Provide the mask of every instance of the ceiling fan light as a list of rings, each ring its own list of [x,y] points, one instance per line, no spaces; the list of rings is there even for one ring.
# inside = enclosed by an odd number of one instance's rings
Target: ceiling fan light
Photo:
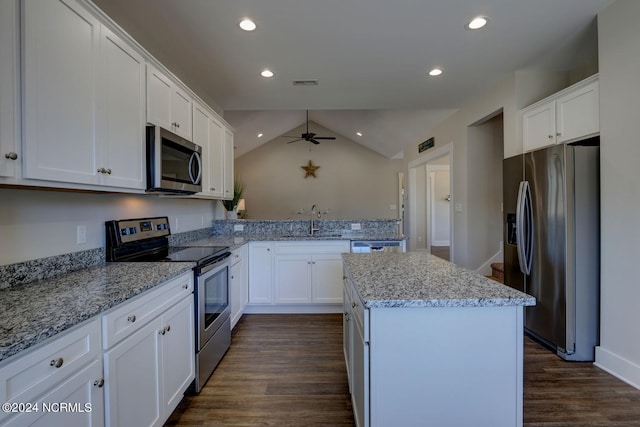
[[[239,24],[240,28],[246,31],[252,31],[256,29],[256,25],[255,22],[248,18],[244,18]]]
[[[273,77],[274,73],[268,69],[266,69],[261,72],[261,76],[268,78]]]

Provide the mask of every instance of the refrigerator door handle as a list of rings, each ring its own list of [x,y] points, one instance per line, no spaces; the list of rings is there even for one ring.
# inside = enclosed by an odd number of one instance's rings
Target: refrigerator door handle
[[[533,253],[533,227],[532,204],[530,187],[528,181],[522,181],[519,187],[517,203],[516,219],[517,249],[520,271],[528,276],[531,271],[531,266]]]

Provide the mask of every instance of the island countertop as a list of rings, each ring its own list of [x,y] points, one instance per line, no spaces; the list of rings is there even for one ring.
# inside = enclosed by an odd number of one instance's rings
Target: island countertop
[[[387,307],[455,307],[514,306],[526,306],[535,305],[535,298],[469,270],[424,252],[409,252],[407,253],[380,253],[358,254],[354,253],[342,254],[346,274],[354,284],[366,308]]]

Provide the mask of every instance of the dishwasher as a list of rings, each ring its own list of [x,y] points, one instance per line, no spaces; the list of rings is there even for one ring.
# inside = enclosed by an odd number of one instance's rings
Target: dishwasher
[[[351,253],[362,253],[385,252],[405,252],[404,241],[398,240],[385,240],[377,241],[365,240],[360,241],[351,241]]]

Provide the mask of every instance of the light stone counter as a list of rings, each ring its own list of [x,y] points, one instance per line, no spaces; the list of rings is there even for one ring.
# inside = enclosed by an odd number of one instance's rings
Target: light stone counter
[[[424,252],[399,253],[342,254],[345,270],[355,286],[366,307],[468,307],[491,306],[524,306],[535,305],[535,298],[461,267]]]
[[[61,332],[132,298],[183,273],[193,269],[195,263],[185,262],[175,262],[159,263],[137,262],[135,263],[109,263],[14,287],[0,290],[0,361],[5,359],[37,344]]]

